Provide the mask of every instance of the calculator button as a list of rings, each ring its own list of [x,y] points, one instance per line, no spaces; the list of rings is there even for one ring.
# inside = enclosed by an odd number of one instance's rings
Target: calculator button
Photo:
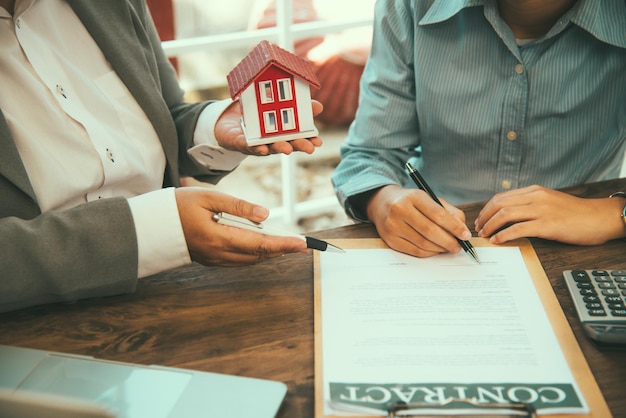
[[[614,316],[626,317],[626,309],[619,309],[615,310],[612,310],[611,313]]]
[[[605,310],[603,309],[591,309],[593,310],[589,310],[588,313],[591,316],[605,316],[607,315]]]
[[[582,270],[575,270],[571,272],[572,276],[576,282],[586,282],[590,281],[590,279],[586,271]]]
[[[582,298],[585,303],[595,303],[600,302],[600,301],[599,297],[595,296],[583,296],[583,298]]]
[[[605,296],[605,301],[608,303],[621,303],[622,299],[620,296],[607,296],[606,298]]]
[[[626,283],[626,277],[624,276],[618,276],[613,278],[614,282],[619,283]]]
[[[579,293],[583,296],[594,296],[598,294],[594,288],[582,288],[584,289],[580,289]]]
[[[615,289],[605,289],[601,291],[601,294],[605,296],[617,296],[619,299],[619,292]]]
[[[603,282],[597,284],[598,288],[603,289],[615,289],[615,285],[611,282]]]
[[[626,270],[613,270],[612,272],[611,270],[611,275],[614,276],[626,276]]]
[[[608,272],[605,270],[593,270],[592,273],[593,276],[608,276]]]
[[[592,309],[600,309],[603,307],[602,303],[596,302],[594,303],[588,303],[585,305],[587,309],[591,310]]]
[[[594,280],[599,283],[608,282],[612,282],[612,279],[608,276],[596,276],[598,277],[594,277]]]

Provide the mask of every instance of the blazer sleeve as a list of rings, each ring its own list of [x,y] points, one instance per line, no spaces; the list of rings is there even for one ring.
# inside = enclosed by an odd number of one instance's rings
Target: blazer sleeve
[[[137,279],[137,243],[131,213],[126,199],[115,198],[88,203],[67,211],[49,212],[27,220],[12,216],[0,218],[0,312],[53,302],[68,302],[86,298],[134,292]],[[0,199],[6,197],[4,189],[0,189]]]

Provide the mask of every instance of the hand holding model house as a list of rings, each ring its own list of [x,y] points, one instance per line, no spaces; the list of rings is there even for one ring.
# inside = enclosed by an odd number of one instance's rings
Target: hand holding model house
[[[232,100],[239,100],[243,116],[241,126],[249,146],[254,146],[282,141],[289,141],[305,138],[316,138],[319,132],[314,124],[310,86],[320,87],[313,65],[308,61],[293,54],[267,41],[262,41],[226,76]]]

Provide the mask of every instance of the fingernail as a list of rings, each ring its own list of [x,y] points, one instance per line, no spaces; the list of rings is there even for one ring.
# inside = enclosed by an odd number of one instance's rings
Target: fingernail
[[[269,211],[267,208],[260,206],[255,206],[253,210],[253,214],[255,218],[266,219],[269,215]]]

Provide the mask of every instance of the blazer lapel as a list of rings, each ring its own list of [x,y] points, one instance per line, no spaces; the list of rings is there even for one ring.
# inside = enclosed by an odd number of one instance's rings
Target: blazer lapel
[[[33,201],[37,200],[32,186],[29,180],[25,167],[22,162],[19,152],[11,135],[8,126],[4,117],[0,110],[0,174],[6,178],[17,187],[29,196]]]
[[[108,1],[100,3],[99,1],[71,0],[66,0],[99,46],[113,68],[142,108],[154,127],[163,147],[168,163],[169,168],[173,173],[178,173],[178,143],[171,138],[177,138],[176,129],[171,119],[169,108],[159,93],[161,89],[158,78],[159,70],[156,62],[150,52],[152,47],[146,33],[136,27],[143,27],[143,22],[139,21],[139,16],[132,6],[130,1]]]

